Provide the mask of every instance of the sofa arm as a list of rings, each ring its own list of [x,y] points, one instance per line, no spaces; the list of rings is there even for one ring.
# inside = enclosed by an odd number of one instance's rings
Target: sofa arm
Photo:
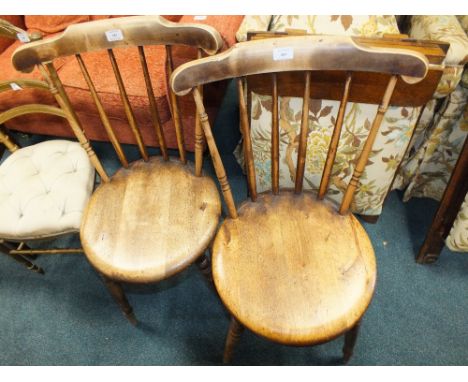
[[[270,23],[272,19],[272,15],[246,15],[243,20],[236,34],[236,38],[238,42],[245,41],[247,40],[247,31],[268,31]]]

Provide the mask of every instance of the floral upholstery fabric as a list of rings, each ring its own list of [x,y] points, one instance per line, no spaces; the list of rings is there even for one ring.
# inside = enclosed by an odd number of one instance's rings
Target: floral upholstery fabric
[[[387,111],[371,154],[368,165],[362,177],[351,208],[353,212],[368,215],[380,215],[383,202],[407,147],[417,120],[420,108],[412,108],[392,107]],[[352,175],[356,159],[362,148],[377,110],[377,105],[350,103],[347,108],[336,160],[332,173],[328,196],[340,203],[344,191]],[[303,29],[310,33],[376,36],[399,33],[394,16],[273,16],[270,22],[270,30],[281,31],[288,29]],[[328,100],[311,100],[309,115],[309,132],[304,185],[305,189],[318,189],[328,148],[340,102]],[[251,131],[256,171],[257,189],[260,193],[271,188],[271,96],[252,93],[251,100]],[[302,104],[302,98],[284,97],[280,99],[280,187],[292,187],[294,183],[294,174],[296,163]],[[236,152],[237,159],[242,163],[242,147],[239,146]]]
[[[446,240],[446,244],[449,249],[453,251],[462,252],[468,252],[468,194],[467,194],[459,212],[448,236]]]
[[[449,95],[436,113],[431,126],[424,130],[419,144],[414,144],[408,156],[403,162],[396,181],[396,187],[405,189],[404,201],[414,197],[429,197],[437,200],[441,199],[462,147],[468,131],[468,109],[467,105],[468,89],[463,80],[454,92]]]
[[[271,21],[272,17],[271,15],[246,15],[240,25],[238,30],[236,34],[236,38],[238,42],[245,41],[247,40],[247,31],[269,31],[269,25]]]
[[[421,16],[412,16],[411,23],[410,37],[418,39],[433,40],[439,40],[449,42],[450,46],[445,61],[446,67],[442,78],[436,92],[435,97],[439,98],[444,97],[451,93],[457,86],[462,76],[464,64],[468,61],[468,39],[463,28],[456,16]]]
[[[308,33],[317,34],[347,35],[364,36],[381,36],[384,34],[398,34],[399,32],[396,20],[394,16],[362,16],[340,15],[318,15],[300,16],[284,15],[282,16],[273,16],[270,28],[271,31],[284,31],[287,29],[305,29]]]

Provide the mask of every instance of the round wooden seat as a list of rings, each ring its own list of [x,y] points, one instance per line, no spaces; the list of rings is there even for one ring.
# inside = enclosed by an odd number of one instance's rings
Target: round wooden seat
[[[351,329],[364,313],[372,297],[376,278],[376,263],[372,245],[364,229],[352,214],[341,216],[330,202],[317,200],[315,195],[305,193],[298,195],[291,192],[283,192],[278,195],[260,194],[256,202],[246,202],[239,209],[239,218],[225,220],[216,236],[213,247],[213,275],[216,286],[222,300],[239,322],[254,332],[267,338],[284,344],[299,345],[315,344],[329,340]]]
[[[148,162],[140,161],[132,163],[128,169],[122,168],[106,183],[101,184],[92,196],[83,217],[80,235],[84,251],[91,264],[100,272],[111,279],[129,282],[155,282],[168,277],[184,269],[202,255],[214,236],[218,223],[221,210],[221,203],[218,191],[213,180],[206,176],[195,177],[190,164],[184,165],[178,160],[165,161],[159,158],[151,158]]]

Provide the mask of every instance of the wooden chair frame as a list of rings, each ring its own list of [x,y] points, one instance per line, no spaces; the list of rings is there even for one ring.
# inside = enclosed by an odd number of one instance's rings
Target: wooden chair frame
[[[30,43],[16,50],[12,58],[13,64],[18,71],[30,72],[34,67],[38,68],[64,114],[67,118],[76,137],[87,153],[101,180],[101,186],[111,183],[115,176],[109,176],[93,149],[86,135],[61,81],[53,62],[60,57],[75,56],[96,107],[103,126],[123,168],[131,170],[133,165],[126,156],[118,139],[88,70],[82,54],[106,50],[113,70],[128,123],[142,158],[141,163],[147,163],[151,161],[135,116],[114,51],[115,48],[137,48],[148,97],[151,118],[161,155],[161,166],[172,163],[166,143],[157,107],[149,69],[145,54],[145,46],[164,45],[166,53],[166,70],[169,77],[174,69],[172,54],[172,45],[183,45],[197,48],[199,58],[206,54],[210,55],[216,53],[223,45],[222,38],[214,28],[202,24],[180,23],[173,23],[159,16],[133,16],[95,21],[71,25],[60,35],[49,39]],[[119,282],[112,276],[97,269],[103,274],[105,284],[129,321],[135,325],[136,319]],[[171,92],[168,97],[176,135],[180,163],[186,167],[187,159],[177,96]],[[195,135],[195,154],[194,173],[195,177],[202,177],[204,141],[200,120],[196,118]],[[210,263],[204,254],[205,247],[196,262],[205,275]],[[154,282],[142,277],[132,276],[127,279],[122,277],[118,281],[133,282]],[[87,255],[87,250],[83,240],[84,226],[81,232],[83,246]],[[191,264],[184,264],[182,269]],[[199,94],[203,93],[200,86]]]
[[[66,248],[58,249],[42,248],[32,249],[27,246],[26,241],[31,242],[38,240],[44,240],[44,236],[38,237],[30,237],[22,239],[4,238],[0,238],[0,251],[22,264],[31,270],[44,275],[44,270],[30,261],[30,258],[43,254],[72,254],[83,253],[82,248]],[[0,113],[0,126],[9,120],[23,115],[40,113],[58,116],[66,119],[67,117],[63,110],[55,106],[36,104],[25,104]],[[49,85],[43,81],[26,79],[17,79],[13,80],[0,82],[0,93],[7,91],[12,91],[12,85],[16,88],[24,89],[28,88],[33,89],[38,89],[46,91],[50,91]],[[17,143],[12,140],[4,131],[0,130],[0,142],[6,149],[12,153],[20,149]],[[65,234],[52,234],[46,238],[55,238]],[[79,233],[78,229],[75,233]]]
[[[171,79],[171,86],[176,94],[183,95],[192,91],[202,123],[203,128],[229,213],[223,225],[240,217],[238,212],[247,206],[274,200],[280,195],[279,178],[279,124],[278,117],[279,77],[291,72],[297,78],[303,78],[303,103],[295,182],[294,190],[284,190],[292,199],[302,194],[308,130],[309,99],[314,85],[311,81],[311,74],[317,71],[339,71],[345,73],[345,81],[341,88],[341,101],[323,172],[322,181],[317,196],[318,201],[324,199],[329,185],[331,170],[335,158],[346,106],[352,92],[354,73],[383,73],[387,79],[384,83],[380,104],[361,153],[358,159],[337,214],[343,216],[351,216],[349,209],[361,175],[365,168],[376,136],[385,113],[391,102],[397,83],[416,84],[424,79],[428,72],[429,62],[421,53],[400,49],[368,47],[349,37],[325,36],[301,36],[250,41],[237,44],[227,51],[218,55],[182,65],[174,73]],[[244,139],[244,152],[250,200],[237,209],[231,191],[222,162],[216,147],[200,94],[197,87],[211,82],[236,78],[238,88],[241,128]],[[271,162],[272,196],[264,197],[267,193],[257,194],[254,162],[250,134],[249,120],[244,90],[246,79],[260,74],[271,74],[270,86],[273,102],[272,113]],[[232,315],[224,353],[224,363],[231,361],[234,345],[238,340],[244,326],[267,338],[290,345],[309,345],[327,341],[345,333],[344,362],[348,361],[352,354],[358,331],[360,316],[347,326],[335,329],[335,333],[313,340],[301,336],[281,338],[261,325],[243,323],[234,312],[238,307],[228,306],[223,298],[224,292],[216,282],[221,276],[217,272],[229,272],[225,268],[221,271],[213,267],[215,283],[221,298]],[[234,231],[226,231],[221,241],[230,248]],[[370,302],[371,294],[358,314],[362,315]],[[213,256],[217,256],[215,239]],[[354,103],[360,95],[354,92]]]

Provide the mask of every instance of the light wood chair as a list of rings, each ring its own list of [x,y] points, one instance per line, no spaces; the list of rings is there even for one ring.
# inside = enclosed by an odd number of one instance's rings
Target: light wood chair
[[[186,45],[198,48],[199,55],[216,53],[222,46],[222,39],[215,29],[206,25],[172,23],[158,16],[136,16],[103,20],[69,26],[60,36],[20,47],[13,55],[13,64],[19,71],[27,71],[36,66],[40,69],[44,78],[48,81],[57,101],[69,119],[74,132],[87,153],[101,179],[101,183],[93,193],[84,214],[80,232],[81,241],[87,258],[97,271],[104,276],[105,284],[129,321],[135,324],[136,318],[119,282],[136,283],[153,283],[167,278],[183,270],[196,261],[202,269],[209,269],[209,262],[204,253],[214,237],[221,212],[221,201],[215,182],[201,171],[204,145],[200,121],[196,125],[195,164],[188,162],[184,145],[177,98],[174,93],[170,93],[170,105],[178,142],[179,158],[171,157],[166,145],[155,99],[150,67],[144,51],[154,45],[165,46],[167,71],[172,74],[173,66],[171,50],[172,45]],[[102,122],[122,166],[114,175],[109,176],[87,139],[76,113],[64,89],[54,64],[58,58],[75,55]],[[118,86],[128,123],[137,143],[142,159],[130,163],[116,136],[86,65],[88,54],[107,52]],[[119,48],[124,48],[138,55],[146,87],[154,129],[160,146],[161,156],[150,157],[141,135],[114,51]]]
[[[231,360],[233,349],[244,327],[270,340],[289,345],[311,345],[329,341],[345,333],[344,360],[348,361],[352,354],[360,321],[372,298],[376,280],[376,261],[370,239],[357,219],[348,211],[366,163],[377,132],[398,83],[416,83],[424,78],[428,70],[428,61],[423,54],[399,49],[370,48],[359,44],[349,37],[307,36],[278,38],[240,43],[224,53],[183,65],[172,74],[171,85],[176,94],[182,95],[192,91],[230,215],[223,223],[214,241],[212,251],[213,278],[220,297],[232,316],[224,354],[224,363]],[[245,158],[250,199],[236,209],[222,163],[216,148],[197,85],[237,77],[241,125],[244,138]],[[343,117],[348,101],[356,102],[371,89],[380,92],[381,102],[365,143],[340,206],[336,205],[325,198],[343,123]],[[271,153],[272,191],[267,193],[257,194],[244,85],[245,77],[271,73],[271,89],[273,100]],[[341,102],[324,170],[323,181],[317,196],[303,190],[304,165],[307,148],[309,97],[316,90],[332,88]],[[291,83],[302,84],[303,100],[301,129],[297,152],[297,167],[294,190],[280,190],[278,175],[279,149],[278,97]]]
[[[0,143],[11,153],[0,165],[0,252],[4,253],[33,271],[43,274],[43,269],[30,261],[39,254],[51,254],[82,253],[82,248],[28,248],[29,243],[46,239],[53,239],[68,234],[79,233],[82,214],[91,194],[95,178],[95,171],[85,151],[78,142],[56,139],[43,142],[21,148],[10,137],[6,132],[0,129]],[[36,104],[23,104],[0,113],[0,125],[11,119],[37,113],[53,115],[67,119],[66,112],[55,106]],[[39,89],[45,92],[50,91],[49,85],[44,81],[25,79],[17,79],[9,81],[0,82],[0,92],[11,91],[12,98],[16,92],[29,88]]]

